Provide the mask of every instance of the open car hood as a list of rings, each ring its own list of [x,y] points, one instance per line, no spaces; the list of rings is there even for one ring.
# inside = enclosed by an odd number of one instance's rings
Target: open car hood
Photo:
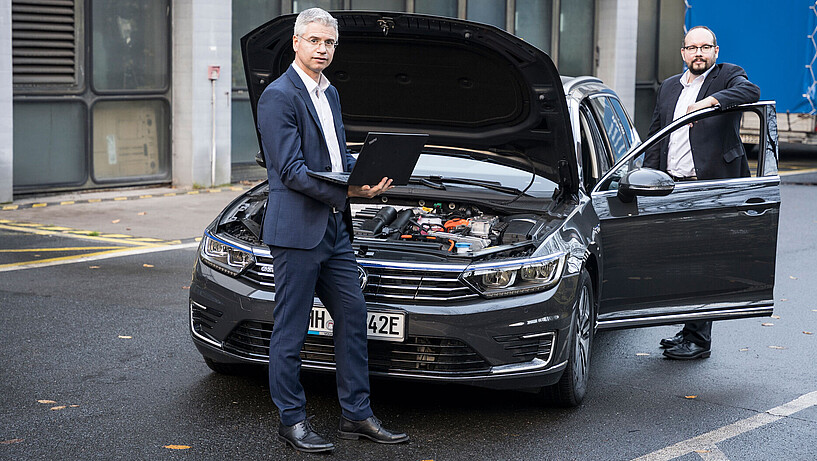
[[[339,22],[339,45],[332,63],[324,73],[338,90],[342,103],[342,113],[348,142],[362,142],[369,131],[428,133],[430,137],[426,144],[470,148],[478,151],[469,154],[529,170],[532,163],[537,173],[561,185],[563,191],[574,192],[578,189],[576,158],[563,88],[558,72],[547,54],[518,38],[493,26],[455,19],[417,14],[343,11],[331,13]],[[292,39],[295,14],[276,18],[250,32],[240,40],[254,120],[258,100],[266,85],[280,76],[293,61]]]

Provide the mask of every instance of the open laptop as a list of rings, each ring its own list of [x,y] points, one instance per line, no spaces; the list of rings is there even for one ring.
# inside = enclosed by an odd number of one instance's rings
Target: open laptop
[[[393,180],[392,185],[406,185],[408,182],[427,139],[427,134],[386,133],[378,132],[369,132],[360,150],[355,166],[351,172],[330,172],[308,171],[310,176],[337,184],[358,186],[367,185],[377,185],[384,176]]]

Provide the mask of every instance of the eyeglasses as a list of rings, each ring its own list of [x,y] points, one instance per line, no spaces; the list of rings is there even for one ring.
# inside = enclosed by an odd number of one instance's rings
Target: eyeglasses
[[[715,48],[715,45],[707,44],[699,46],[691,45],[682,47],[682,51],[683,50],[689,53],[695,53],[699,48],[702,52],[707,53],[711,51]]]
[[[321,40],[317,38],[307,38],[299,35],[297,36],[301,38],[316,48],[320,47],[321,43],[325,46],[327,50],[332,50],[338,46],[338,42],[334,40],[330,39],[325,40]]]

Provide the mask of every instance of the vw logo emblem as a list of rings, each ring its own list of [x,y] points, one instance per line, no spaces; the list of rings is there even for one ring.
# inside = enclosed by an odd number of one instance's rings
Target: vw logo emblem
[[[357,266],[358,274],[360,286],[361,290],[364,290],[366,288],[368,281],[368,275],[366,271],[362,266],[358,265]]]

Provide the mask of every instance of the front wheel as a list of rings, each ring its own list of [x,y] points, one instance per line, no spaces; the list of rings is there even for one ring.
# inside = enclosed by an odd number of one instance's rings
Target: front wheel
[[[582,269],[579,282],[579,289],[575,307],[574,320],[570,333],[568,344],[570,351],[567,365],[560,380],[555,384],[542,389],[542,395],[547,402],[553,405],[561,407],[574,407],[580,405],[586,393],[589,374],[590,356],[595,327],[595,300],[589,274],[586,269]]]

